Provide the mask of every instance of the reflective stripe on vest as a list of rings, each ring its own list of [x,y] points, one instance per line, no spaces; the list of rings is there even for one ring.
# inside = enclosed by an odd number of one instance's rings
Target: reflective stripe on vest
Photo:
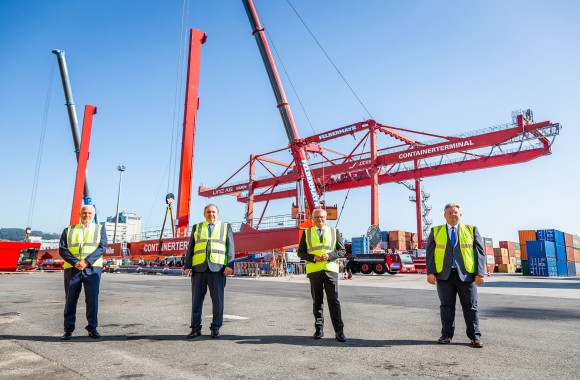
[[[84,230],[84,240],[83,237],[82,224],[78,224],[73,226],[69,226],[67,230],[67,248],[69,252],[80,260],[84,259],[92,253],[96,251],[101,241],[101,230],[102,226],[98,224],[92,223]],[[91,265],[94,267],[102,267],[103,263],[102,256]],[[65,261],[64,266],[63,264],[64,269],[71,268],[74,266]],[[81,246],[81,241],[82,243],[82,249]]]
[[[318,234],[318,230],[316,227],[312,227],[304,232],[307,246],[307,252],[312,255],[321,256],[326,253],[329,254],[333,252],[335,248],[337,239],[336,234],[336,229],[328,227],[324,227],[323,232],[323,242],[321,242]],[[307,274],[320,271],[326,271],[338,273],[339,269],[338,259],[331,261],[307,262],[306,267],[306,272]]]
[[[458,231],[459,245],[464,266],[468,273],[475,273],[475,252],[473,248],[474,238],[474,227],[471,225],[460,224]],[[435,241],[436,244],[434,254],[434,258],[436,266],[436,272],[439,273],[443,270],[444,259],[448,237],[446,230],[446,225],[442,225],[434,227]]]
[[[212,231],[212,235],[208,237],[208,227],[209,223],[205,222],[197,224],[194,230],[195,242],[193,255],[192,266],[203,264],[206,260],[208,243],[209,243],[209,260],[213,263],[223,265],[227,265],[226,245],[227,231],[227,223],[223,223],[218,221],[214,225]]]

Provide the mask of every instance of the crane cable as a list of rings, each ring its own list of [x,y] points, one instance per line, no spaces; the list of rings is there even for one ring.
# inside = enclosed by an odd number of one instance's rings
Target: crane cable
[[[365,106],[359,97],[338,68],[317,39],[312,32],[300,15],[290,1],[291,0],[287,0],[287,2],[300,20],[306,29],[317,44],[326,57],[342,79],[351,92],[368,115],[370,119],[373,119],[372,115]]]
[[[179,49],[177,66],[175,92],[174,97],[174,105],[170,148],[169,163],[169,173],[167,179],[167,193],[171,192],[171,189],[175,187],[177,168],[177,162],[179,138],[178,137],[179,133],[177,132],[178,116],[181,102],[178,102],[182,89],[183,83],[182,79],[184,74],[185,66],[185,37],[186,23],[189,11],[190,0],[183,0],[182,8]]]
[[[46,133],[46,129],[48,117],[48,112],[50,104],[51,92],[54,73],[55,64],[56,60],[52,60],[50,75],[47,92],[43,117],[42,121],[41,132],[39,142],[39,146],[37,154],[34,178],[33,181],[33,187],[31,195],[28,216],[27,223],[27,227],[30,227],[32,225],[32,221],[34,214],[35,203],[38,187],[38,181],[42,159],[44,142]]]

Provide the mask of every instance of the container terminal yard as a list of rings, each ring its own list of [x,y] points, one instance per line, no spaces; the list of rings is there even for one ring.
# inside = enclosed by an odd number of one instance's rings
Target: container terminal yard
[[[514,109],[505,124],[471,127],[452,134],[427,125],[423,131],[375,119],[293,6],[287,1],[365,112],[363,118],[335,121],[326,129],[305,137],[303,125],[299,128],[286,92],[280,73],[289,76],[252,0],[240,0],[248,20],[247,37],[255,41],[272,93],[280,130],[284,131],[286,142],[274,140],[261,152],[255,152],[253,130],[240,146],[246,159],[232,170],[213,167],[217,185],[194,183],[194,160],[209,152],[196,144],[204,71],[201,57],[209,37],[200,29],[185,27],[189,0],[183,0],[181,77],[177,92],[183,87],[182,123],[172,139],[180,149],[172,148],[174,187],[167,186],[162,227],[141,231],[140,225],[129,233],[131,216],[119,210],[124,165],[118,165],[119,178],[115,216],[101,223],[109,241],[103,260],[98,326],[103,339],[93,341],[78,327],[71,341],[62,341],[63,265],[57,246],[32,238],[30,226],[20,241],[0,241],[0,379],[115,379],[330,378],[472,378],[509,379],[580,378],[580,235],[559,225],[557,218],[546,218],[542,225],[510,226],[512,241],[483,237],[487,265],[485,283],[477,288],[484,349],[475,350],[463,333],[466,324],[458,317],[454,341],[445,347],[437,344],[440,322],[437,289],[426,282],[426,242],[432,226],[443,222],[438,210],[434,224],[425,180],[523,165],[546,159],[559,149],[556,139],[563,131],[561,123],[533,115],[551,114],[549,109]],[[191,284],[182,269],[194,222],[200,217],[191,213],[195,199],[219,204],[227,198],[244,207],[243,222],[232,222],[235,245],[234,275],[227,279],[222,340],[209,339],[210,303],[206,298],[202,339],[187,340],[191,310]],[[368,210],[369,220],[345,237],[346,256],[340,260],[339,286],[347,343],[341,345],[329,337],[312,340],[312,301],[304,264],[295,253],[303,231],[313,226],[311,210],[325,208],[329,221],[338,225],[352,190],[365,189],[367,195],[356,204]],[[97,105],[86,104],[80,129],[65,51],[53,49],[55,76],[60,76],[76,161],[71,205],[65,208],[71,225],[77,224],[81,205],[93,205],[100,195],[89,187],[90,151],[104,140],[91,135],[101,127]],[[379,196],[379,187],[386,184],[403,186],[412,193],[414,224],[412,232],[397,228],[397,214],[384,215],[382,204],[395,202],[388,196]],[[43,151],[40,145],[28,220],[32,222]],[[291,202],[291,215],[271,215],[276,202]],[[449,193],[469,192],[469,184],[456,183]],[[223,138],[224,131],[212,126],[212,144]],[[82,298],[76,315],[81,320],[85,310]],[[90,178],[99,190],[99,176]],[[380,229],[388,217],[389,230]]]

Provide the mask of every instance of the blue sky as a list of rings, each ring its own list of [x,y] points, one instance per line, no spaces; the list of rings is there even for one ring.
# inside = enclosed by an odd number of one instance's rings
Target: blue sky
[[[552,228],[579,234],[580,184],[577,155],[580,93],[580,25],[577,21],[580,5],[577,1],[387,1],[320,1],[292,0],[293,4],[376,121],[383,124],[442,135],[451,135],[511,122],[511,110],[532,108],[536,121],[551,120],[564,126],[552,149],[554,154],[523,164],[424,179],[423,189],[430,193],[431,218],[435,224],[443,222],[443,205],[452,201],[462,204],[465,222],[476,224],[484,235],[497,240],[517,240],[517,230]],[[5,55],[0,65],[0,109],[1,147],[0,227],[27,227],[36,161],[45,112],[47,124],[31,228],[48,232],[60,232],[69,220],[76,166],[64,97],[53,49],[65,50],[77,112],[81,124],[85,103],[99,107],[94,119],[88,174],[90,190],[101,218],[115,213],[119,175],[116,165],[125,164],[120,208],[142,215],[144,227],[161,226],[165,212],[164,195],[169,191],[177,193],[174,165],[170,161],[173,131],[181,132],[184,79],[178,76],[182,11],[182,1],[0,1],[0,37]],[[249,156],[285,147],[288,141],[241,1],[191,1],[185,27],[203,30],[209,37],[202,49],[200,94],[193,181],[194,195],[199,185],[218,186],[246,162]],[[280,73],[296,119],[299,134],[304,137],[366,119],[368,115],[347,88],[284,0],[255,0],[262,21],[278,51],[310,119],[311,128],[281,67]],[[380,228],[415,231],[415,205],[407,200],[411,192],[397,183],[380,186]],[[352,189],[345,204],[345,191],[326,194],[327,204],[346,205],[338,226],[348,238],[364,234],[370,223],[369,189]],[[231,197],[207,198],[192,197],[192,221],[201,219],[203,206],[210,201],[220,206],[222,220],[242,222],[245,206]],[[292,199],[276,201],[268,207],[267,215],[289,214]],[[49,82],[52,86],[47,108]]]

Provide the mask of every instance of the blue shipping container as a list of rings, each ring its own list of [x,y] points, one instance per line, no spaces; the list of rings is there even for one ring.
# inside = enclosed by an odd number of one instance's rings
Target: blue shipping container
[[[572,262],[567,262],[567,275],[571,277],[573,277],[577,276],[576,269],[576,263]]]
[[[555,246],[556,254],[556,260],[559,261],[567,261],[566,252],[566,247],[562,245],[557,245]]]
[[[566,277],[568,274],[567,262],[565,261],[557,261],[557,275],[560,277]]]
[[[558,272],[557,267],[556,260],[551,258],[541,257],[529,257],[528,262],[530,274],[532,276],[557,276]]]
[[[389,232],[387,231],[381,231],[381,241],[384,242],[388,242],[389,238]]]
[[[537,258],[546,257],[556,259],[556,253],[555,244],[552,242],[544,240],[539,241],[526,241],[526,249],[528,258],[533,257]]]
[[[565,243],[564,232],[553,229],[548,229],[550,230],[537,230],[537,240],[542,240],[554,242],[556,245],[560,245],[565,246]]]

